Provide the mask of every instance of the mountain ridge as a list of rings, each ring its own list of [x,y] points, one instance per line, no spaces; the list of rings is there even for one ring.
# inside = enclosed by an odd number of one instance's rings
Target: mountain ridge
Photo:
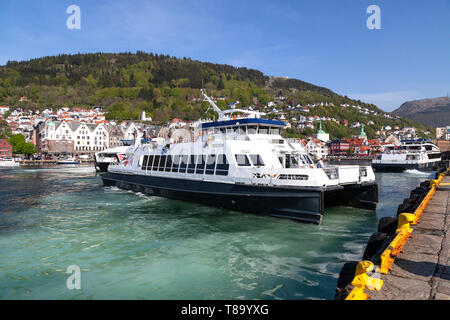
[[[450,97],[445,96],[443,97],[431,98],[409,101],[405,102],[397,109],[392,112],[394,114],[403,117],[405,117],[428,126],[439,127],[450,125]]]

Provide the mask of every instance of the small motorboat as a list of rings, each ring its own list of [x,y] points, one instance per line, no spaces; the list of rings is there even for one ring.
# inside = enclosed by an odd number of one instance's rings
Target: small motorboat
[[[16,162],[13,158],[0,158],[0,167],[16,167],[20,166],[20,163]]]
[[[76,164],[80,164],[80,161],[72,157],[67,157],[69,158],[62,158],[57,161],[57,164],[60,165],[68,165],[68,164],[72,165]]]

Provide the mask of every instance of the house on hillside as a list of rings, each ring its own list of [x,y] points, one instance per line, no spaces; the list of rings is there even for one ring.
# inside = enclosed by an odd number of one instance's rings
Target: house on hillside
[[[399,146],[401,145],[401,141],[396,137],[392,134],[391,134],[383,141],[386,143],[387,143],[391,144],[395,146]]]
[[[328,154],[328,148],[324,142],[318,139],[310,139],[306,145],[306,149],[309,154],[315,159],[324,159]]]
[[[7,106],[0,106],[0,115],[4,115],[7,111],[9,111],[10,108]]]

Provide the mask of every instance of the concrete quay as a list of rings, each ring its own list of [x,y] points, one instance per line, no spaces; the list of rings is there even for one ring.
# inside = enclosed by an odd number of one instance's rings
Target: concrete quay
[[[402,251],[396,258],[388,274],[381,274],[383,284],[380,291],[369,291],[370,300],[450,300],[450,234],[449,230],[450,222],[450,176],[445,176],[423,213],[417,225],[412,226],[413,232],[404,246]]]
[[[56,163],[60,160],[56,159],[52,159],[54,160],[21,160],[19,163],[24,166],[41,165],[49,165],[58,164]],[[81,164],[94,163],[94,160],[86,159],[78,159],[78,160]]]

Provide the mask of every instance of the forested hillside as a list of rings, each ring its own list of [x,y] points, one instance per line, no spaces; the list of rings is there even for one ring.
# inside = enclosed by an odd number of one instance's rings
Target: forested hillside
[[[219,107],[225,107],[226,103],[239,100],[242,107],[252,106],[260,110],[270,101],[275,101],[273,97],[284,96],[283,103],[277,102],[278,107],[285,111],[288,117],[294,116],[295,112],[286,110],[286,105],[293,105],[323,102],[333,103],[335,107],[317,107],[309,115],[329,116],[340,120],[357,121],[364,123],[371,120],[375,123],[374,127],[366,130],[370,136],[383,125],[409,126],[414,123],[409,120],[394,120],[376,116],[359,114],[339,107],[341,103],[355,104],[379,112],[383,112],[375,106],[341,96],[328,89],[295,79],[269,77],[256,70],[197,61],[186,58],[181,59],[164,55],[139,52],[133,53],[108,54],[104,53],[67,55],[47,57],[20,62],[11,61],[0,67],[0,104],[15,107],[20,106],[26,109],[43,109],[49,107],[73,106],[86,107],[103,106],[108,112],[108,119],[138,119],[141,111],[145,111],[159,124],[174,118],[190,120],[214,116],[207,103],[200,99],[200,88],[205,88],[211,96],[226,98],[218,102]],[[353,130],[333,124],[324,125],[336,137],[349,135]],[[28,101],[19,103],[20,97],[26,97]],[[299,134],[297,130],[291,130],[291,134]],[[425,130],[424,126],[419,128]]]

